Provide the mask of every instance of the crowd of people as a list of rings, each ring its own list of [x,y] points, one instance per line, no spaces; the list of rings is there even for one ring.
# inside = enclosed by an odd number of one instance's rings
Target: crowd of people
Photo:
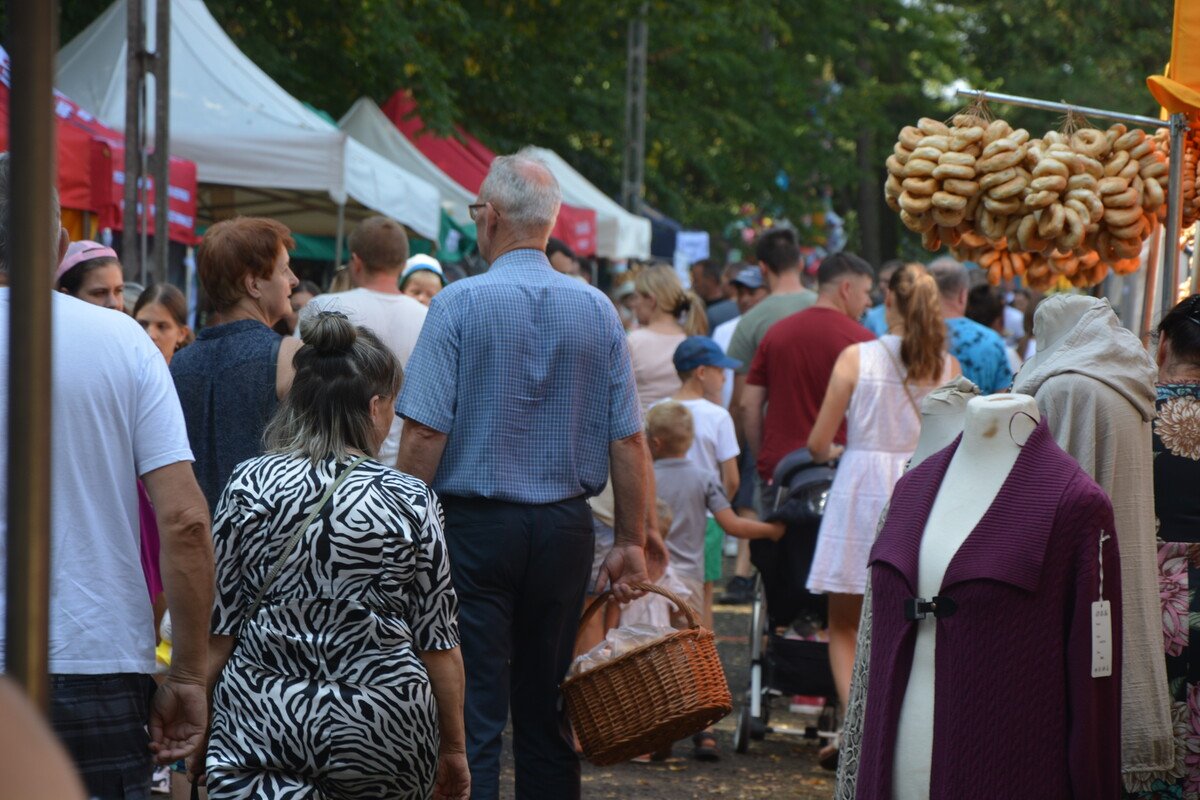
[[[382,217],[367,218],[349,236],[350,261],[327,291],[292,274],[292,232],[274,219],[239,217],[209,227],[195,254],[208,319],[193,333],[183,292],[167,284],[148,287],[127,311],[120,256],[97,241],[71,242],[55,221],[53,376],[51,638],[52,726],[92,797],[147,797],[153,761],[205,785],[211,798],[335,797],[498,798],[502,736],[511,722],[517,798],[580,797],[580,757],[557,693],[573,657],[603,637],[603,625],[576,639],[584,602],[608,588],[620,602],[637,597],[639,582],[668,582],[712,624],[713,604],[746,602],[752,586],[748,542],[799,534],[810,543],[800,583],[822,600],[838,701],[847,705],[870,551],[880,516],[918,443],[923,396],[962,375],[986,394],[1008,390],[1021,363],[1036,352],[1032,321],[1040,296],[983,285],[957,260],[871,265],[851,252],[833,253],[810,269],[790,228],[765,231],[748,263],[696,262],[685,277],[668,264],[641,265],[605,294],[592,286],[570,249],[549,237],[562,200],[558,184],[536,156],[497,157],[470,210],[487,272],[452,282],[434,257],[412,253],[403,225]],[[1156,478],[1172,500],[1161,499],[1163,580],[1176,579],[1196,511],[1185,497],[1200,443],[1185,418],[1200,392],[1200,307],[1193,296],[1162,320],[1159,429]],[[786,455],[802,451],[838,467],[819,527],[797,532],[765,518],[774,472]],[[692,737],[696,759],[721,757],[712,730]],[[1166,642],[1169,659],[1187,650],[1184,625]],[[716,596],[725,555],[737,555],[726,592]],[[7,336],[8,292],[0,287],[0,337]],[[0,162],[0,198],[7,198],[9,163]],[[1184,594],[1171,600],[1182,619],[1192,612]],[[837,763],[836,741],[820,754],[823,765]]]

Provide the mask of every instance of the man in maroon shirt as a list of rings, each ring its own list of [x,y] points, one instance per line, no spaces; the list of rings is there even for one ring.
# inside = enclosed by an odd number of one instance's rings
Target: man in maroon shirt
[[[850,345],[873,340],[876,336],[857,322],[869,306],[874,274],[869,264],[857,255],[843,252],[826,257],[818,269],[818,299],[813,306],[784,318],[770,327],[755,352],[741,399],[741,407],[747,446],[757,455],[757,468],[763,483],[769,481],[778,462],[788,453],[805,446],[823,401],[835,362],[842,351]],[[846,428],[843,422],[835,442],[845,445]]]

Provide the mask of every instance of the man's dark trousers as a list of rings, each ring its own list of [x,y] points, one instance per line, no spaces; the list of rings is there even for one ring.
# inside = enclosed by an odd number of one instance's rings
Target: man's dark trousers
[[[569,666],[593,556],[593,525],[590,509],[582,497],[544,505],[524,505],[476,498],[442,497],[452,577],[459,600],[459,620],[466,677],[465,721],[473,800],[494,800],[498,797],[501,741],[511,702],[517,800],[574,800],[580,797],[580,764],[572,744],[558,688]]]

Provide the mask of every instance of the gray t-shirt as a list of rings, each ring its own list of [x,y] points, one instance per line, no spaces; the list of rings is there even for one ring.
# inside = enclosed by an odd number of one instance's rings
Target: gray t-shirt
[[[729,356],[742,362],[742,366],[735,371],[744,376],[749,370],[757,348],[770,327],[777,322],[814,304],[818,296],[813,291],[806,289],[795,293],[771,295],[765,298],[748,312],[740,317],[727,350]]]
[[[666,540],[670,563],[682,576],[703,583],[705,568],[705,537],[707,522],[706,512],[718,513],[730,506],[723,490],[709,472],[684,457],[661,459],[654,461],[657,495],[670,507],[673,518]]]

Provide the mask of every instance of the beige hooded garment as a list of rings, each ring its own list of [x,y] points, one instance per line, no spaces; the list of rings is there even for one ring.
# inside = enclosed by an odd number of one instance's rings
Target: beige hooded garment
[[[1157,582],[1151,423],[1155,415],[1155,365],[1135,335],[1121,327],[1108,301],[1083,296],[1054,296],[1044,301],[1036,312],[1034,330],[1039,352],[1018,373],[1012,391],[1034,396],[1058,444],[1109,494],[1113,505],[1121,562],[1123,605],[1122,735],[1123,772],[1132,773],[1170,769],[1175,757],[1163,654],[1161,612]]]

